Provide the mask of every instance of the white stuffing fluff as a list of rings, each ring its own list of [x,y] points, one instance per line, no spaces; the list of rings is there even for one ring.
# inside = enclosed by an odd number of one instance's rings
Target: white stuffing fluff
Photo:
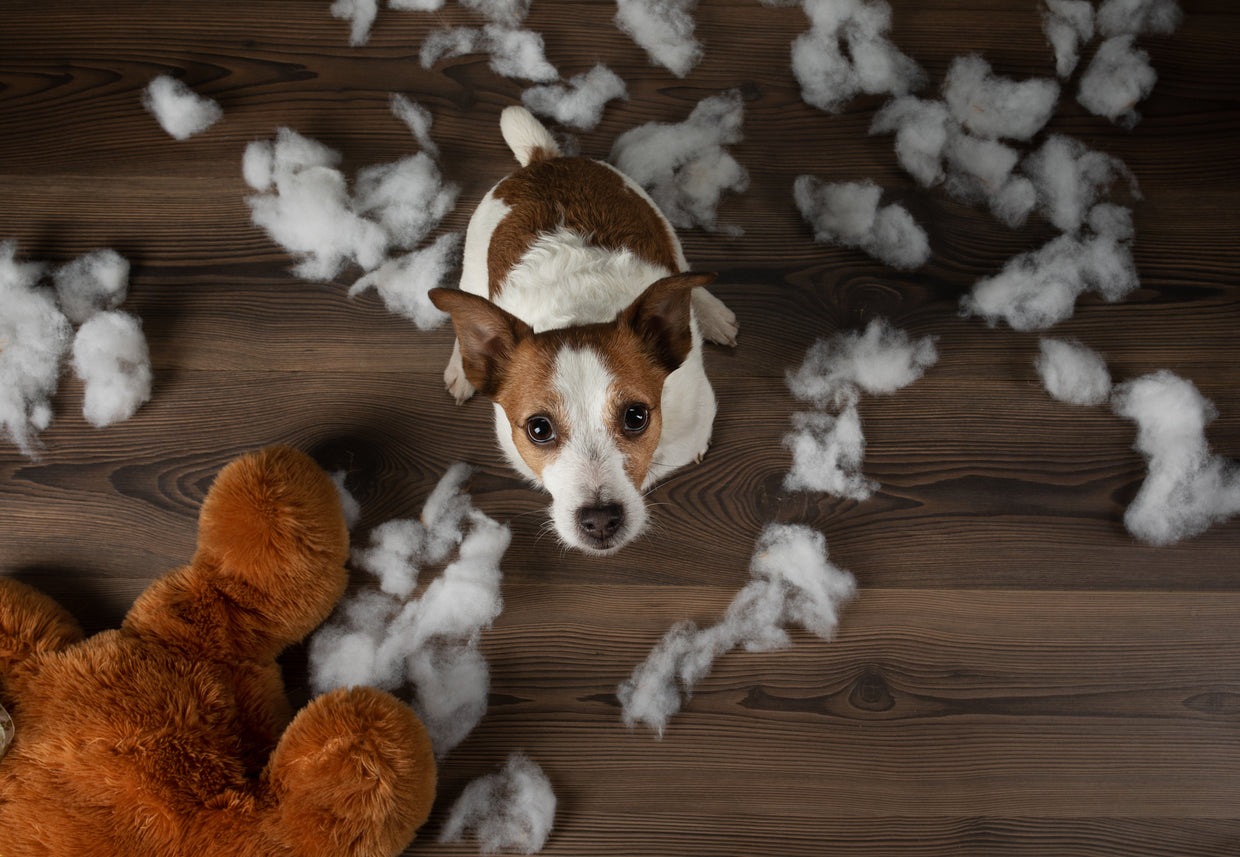
[[[350,262],[369,272],[384,264],[391,248],[407,250],[420,244],[455,205],[459,187],[445,182],[433,158],[424,151],[392,163],[365,167],[359,171],[352,195],[338,166],[341,154],[288,128],[280,128],[275,141],[253,141],[246,149],[242,166],[246,181],[260,193],[248,198],[255,224],[265,229],[270,237],[298,259],[293,274],[304,279],[331,280]],[[395,101],[394,111],[417,114],[412,104]],[[395,265],[375,280],[389,280],[399,265]],[[433,253],[423,258],[423,264],[439,256]]]
[[[1157,80],[1157,73],[1149,62],[1149,55],[1134,45],[1134,35],[1123,35],[1107,39],[1099,47],[1080,81],[1077,97],[1078,102],[1093,114],[1107,118],[1112,122],[1127,128],[1135,126],[1141,117],[1134,107],[1151,93]]]
[[[453,805],[440,836],[440,842],[457,842],[468,830],[476,833],[482,855],[506,852],[534,854],[542,849],[552,829],[557,801],[549,779],[538,765],[521,752],[513,752],[500,772],[484,776],[470,783]]]
[[[828,184],[810,175],[801,175],[794,182],[794,199],[803,218],[813,227],[815,241],[859,248],[887,264],[900,269],[918,268],[928,260],[930,251],[927,235],[902,206],[893,204],[878,208],[882,190],[871,181]]]
[[[359,46],[365,44],[369,37],[370,31],[378,13],[378,0],[335,0],[329,10],[334,17],[351,21],[350,42],[351,46]]]
[[[463,487],[470,468],[458,463],[447,471],[424,504],[421,520],[390,520],[371,531],[369,546],[353,550],[352,564],[379,579],[380,589],[365,588],[341,602],[334,617],[312,637],[309,650],[310,681],[317,694],[339,686],[372,685],[392,691],[408,683],[416,689],[413,704],[429,732],[436,755],[442,757],[467,736],[485,713],[490,673],[477,645],[481,634],[502,611],[500,561],[510,542],[512,532],[473,507]],[[458,556],[414,599],[421,568],[444,562],[455,548]]]
[[[528,13],[530,5],[530,0],[460,0],[461,5],[472,10],[485,17],[493,23],[502,24],[514,27],[522,21]]]
[[[646,52],[652,63],[665,68],[682,79],[703,57],[703,47],[694,37],[695,24],[692,15],[698,0],[617,0],[616,26]]]
[[[0,427],[24,455],[36,459],[37,433],[50,425],[53,416],[50,400],[57,390],[63,356],[70,343],[73,327],[58,307],[52,290],[38,285],[44,271],[42,265],[16,261],[16,241],[0,242],[0,332]]]
[[[376,289],[388,310],[409,319],[422,331],[437,328],[447,320],[448,316],[433,305],[427,296],[430,289],[443,285],[453,269],[457,267],[457,253],[461,237],[459,233],[445,233],[429,246],[393,259],[360,279],[349,289],[348,296],[352,298],[372,287]]]
[[[1002,138],[1025,141],[1031,139],[1052,117],[1059,95],[1059,85],[1054,79],[1038,78],[1015,81],[995,75],[990,66],[981,56],[975,54],[956,58],[949,68],[943,88],[944,99],[955,118],[972,134],[986,138]]]
[[[932,187],[944,180],[943,152],[957,125],[944,103],[920,99],[915,96],[908,95],[893,99],[876,113],[868,133],[895,133],[895,152],[901,165],[922,187]]]
[[[1037,201],[1036,189],[1028,178],[1013,172],[1021,156],[1016,150],[994,139],[983,138],[967,133],[943,102],[922,100],[911,95],[891,100],[876,114],[871,124],[870,133],[895,133],[895,149],[900,165],[925,188],[943,183],[945,190],[954,198],[971,205],[985,204],[1002,223],[1014,228],[1024,223]]]
[[[891,7],[882,0],[803,0],[803,8],[811,23],[811,29],[799,35],[793,43],[791,57],[793,72],[801,87],[802,98],[806,103],[828,112],[838,112],[847,102],[861,93],[904,95],[925,85],[925,73],[916,62],[899,51],[886,37],[891,25]]]
[[[490,67],[501,76],[544,83],[559,79],[559,72],[546,59],[544,42],[541,35],[529,30],[511,28],[496,24],[487,24],[483,30],[486,46],[491,56]]]
[[[432,31],[423,42],[420,54],[421,65],[428,69],[441,60],[484,51],[490,56],[489,67],[502,77],[548,83],[559,79],[559,73],[546,59],[544,42],[541,35],[532,31],[499,24],[487,24],[481,30],[473,28],[445,28]]]
[[[1077,297],[1085,291],[1095,291],[1110,303],[1119,300],[1139,286],[1139,278],[1131,254],[1131,219],[1126,209],[1107,203],[1096,205],[1089,215],[1090,230],[1080,235],[1064,234],[1040,248],[1011,259],[999,274],[979,281],[961,302],[962,313],[982,316],[991,326],[1003,319],[1012,329],[1025,331],[1046,329],[1072,315]]]
[[[1105,360],[1100,354],[1074,340],[1060,340],[1043,337],[1040,341],[1040,353],[1035,363],[1047,392],[1056,400],[1072,404],[1096,406],[1106,403],[1110,397],[1112,384]]]
[[[536,114],[549,117],[562,124],[580,130],[591,130],[600,122],[605,105],[609,100],[627,98],[627,88],[623,80],[606,66],[599,64],[587,72],[574,76],[565,84],[554,84],[529,88],[522,95],[522,100],[526,107]]]
[[[1062,79],[1070,77],[1078,64],[1080,47],[1092,40],[1094,33],[1094,10],[1089,0],[1047,0],[1043,16],[1043,30],[1054,51],[1057,75]]]
[[[1079,230],[1103,193],[1119,178],[1126,178],[1133,196],[1139,196],[1135,178],[1122,161],[1110,155],[1089,149],[1080,141],[1061,135],[1050,135],[1039,149],[1026,158],[1023,168],[1037,188],[1040,207],[1047,220],[1064,232],[1075,232]]]
[[[866,444],[856,401],[850,401],[836,414],[821,412],[796,412],[791,415],[793,430],[784,437],[783,444],[792,453],[792,465],[782,484],[786,491],[814,491],[860,502],[870,498],[879,487],[879,483],[866,477],[861,471]]]
[[[1141,540],[1156,545],[1167,545],[1198,534],[1212,525],[1240,513],[1240,464],[1210,453],[1203,428],[1218,415],[1214,407],[1191,382],[1164,370],[1118,386],[1111,402],[1116,413],[1137,423],[1136,447],[1148,460],[1148,473],[1135,499],[1126,510],[1124,521],[1128,531]]]
[[[750,567],[751,581],[736,595],[719,623],[701,630],[689,620],[675,624],[617,691],[624,722],[631,728],[640,721],[661,737],[668,720],[691,697],[696,683],[708,675],[715,659],[739,645],[751,652],[770,651],[792,645],[786,626],[795,623],[824,640],[830,640],[837,629],[841,607],[855,596],[856,584],[852,575],[829,562],[823,534],[803,525],[768,524],[758,538]]]
[[[129,262],[114,250],[104,249],[89,253],[53,271],[53,281],[60,308],[73,324],[81,324],[99,312],[115,309],[124,301],[128,291]]]
[[[934,337],[929,336],[914,340],[882,318],[876,318],[861,332],[849,331],[818,340],[810,346],[800,367],[786,376],[788,386],[797,399],[811,403],[820,408],[844,406],[861,392],[872,395],[893,393],[917,381],[938,359]]]
[[[85,382],[84,416],[93,425],[100,428],[128,419],[151,397],[152,373],[147,343],[139,319],[121,311],[107,311],[95,314],[78,329],[72,345],[72,362],[76,375]]]
[[[336,486],[340,501],[343,515],[348,529],[352,530],[357,524],[361,517],[361,507],[358,501],[346,487],[346,482],[348,474],[348,470],[338,470],[330,474],[333,484]]]
[[[369,166],[359,170],[355,184],[352,207],[354,211],[375,221],[382,227],[393,246],[403,249],[417,247],[455,206],[459,190],[455,184],[445,183],[436,162],[425,152],[420,152],[392,163]]]
[[[168,75],[160,75],[151,81],[143,92],[142,101],[144,107],[152,114],[167,133],[178,140],[186,139],[205,130],[221,118],[222,110],[215,101],[197,94],[184,83]]]
[[[1172,33],[1181,23],[1183,14],[1176,0],[1106,0],[1099,7],[1097,13],[1097,29],[1105,37],[1128,34],[1156,33],[1165,35]]]
[[[439,149],[430,136],[430,131],[433,121],[430,111],[402,94],[393,93],[390,98],[391,109],[394,115],[408,127],[423,151],[432,158],[438,158]]]
[[[422,68],[429,69],[440,61],[474,53],[482,50],[483,38],[481,29],[464,27],[442,28],[431,31],[423,41],[419,57]]]
[[[717,207],[724,191],[743,192],[748,188],[748,172],[722,147],[740,142],[744,111],[743,99],[739,91],[732,90],[700,101],[684,122],[673,124],[652,122],[627,131],[615,141],[609,158],[613,164],[649,192],[654,201],[674,226],[681,228],[701,227],[713,231],[717,230]],[[738,228],[727,228],[731,234],[740,234]]]
[[[819,491],[860,502],[870,497],[879,486],[860,472],[866,444],[856,403],[862,394],[891,394],[919,379],[939,359],[933,336],[911,341],[907,333],[893,327],[884,319],[874,319],[863,332],[844,332],[812,343],[800,368],[787,374],[787,384],[796,398],[813,404],[819,410],[792,414],[792,431],[785,436],[782,444],[792,452],[792,465],[782,484],[785,490]]]

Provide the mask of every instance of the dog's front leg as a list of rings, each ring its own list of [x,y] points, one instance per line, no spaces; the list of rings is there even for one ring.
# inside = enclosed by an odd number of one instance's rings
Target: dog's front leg
[[[707,341],[722,345],[735,346],[739,327],[734,313],[720,300],[703,287],[697,287],[692,290],[692,307],[702,335]]]
[[[459,340],[454,340],[452,355],[444,371],[444,381],[446,389],[454,398],[458,405],[462,404],[477,392],[465,375],[462,360]]]

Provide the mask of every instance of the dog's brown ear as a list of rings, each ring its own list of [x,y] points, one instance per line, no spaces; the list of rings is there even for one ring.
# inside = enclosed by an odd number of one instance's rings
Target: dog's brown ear
[[[715,280],[716,274],[687,272],[665,277],[652,284],[622,313],[621,320],[629,325],[650,347],[656,359],[669,374],[680,366],[692,349],[691,316],[691,297],[693,288],[707,285]]]
[[[459,344],[463,367],[467,380],[484,395],[493,398],[501,385],[509,358],[518,341],[534,332],[529,325],[480,296],[454,289],[434,288],[427,293],[435,307],[451,315]]]

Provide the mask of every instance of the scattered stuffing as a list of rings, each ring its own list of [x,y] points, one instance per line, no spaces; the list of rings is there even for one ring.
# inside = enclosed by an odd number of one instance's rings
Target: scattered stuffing
[[[50,401],[58,386],[62,357],[69,345],[72,329],[70,322],[57,306],[53,290],[38,286],[44,270],[42,265],[16,261],[16,241],[0,242],[0,305],[5,309],[0,315],[0,426],[25,456],[36,458],[37,433],[50,425],[53,416]]]
[[[515,27],[525,18],[531,5],[530,0],[460,0],[461,5],[483,16],[493,23]]]
[[[1059,84],[1052,79],[1034,78],[1018,82],[994,75],[989,64],[980,55],[956,57],[949,68],[943,88],[944,99],[956,120],[974,135],[990,139],[1001,138],[1028,141],[1051,119],[1059,96]]]
[[[652,63],[666,68],[678,77],[683,78],[703,57],[703,47],[694,37],[695,23],[691,15],[699,0],[617,0],[616,26],[647,52]]]
[[[309,650],[310,681],[317,694],[339,686],[369,685],[393,691],[408,682],[415,687],[414,707],[429,731],[436,754],[442,757],[468,735],[486,711],[489,676],[487,665],[478,648],[479,636],[502,611],[500,561],[511,539],[510,530],[474,508],[463,486],[471,471],[460,463],[449,469],[424,504],[421,520],[391,520],[372,530],[369,547],[354,549],[353,564],[379,579],[380,589],[365,588],[340,603],[335,616],[312,637]],[[421,568],[444,562],[455,547],[458,557],[412,601]]]
[[[609,100],[627,98],[627,88],[623,80],[606,66],[599,64],[588,72],[573,77],[567,84],[554,84],[529,88],[522,95],[522,100],[526,107],[536,114],[549,117],[562,124],[579,130],[591,130],[600,122],[605,105]]]
[[[1094,10],[1089,0],[1046,0],[1046,7],[1043,14],[1043,24],[1044,32],[1055,53],[1057,76],[1062,79],[1070,77],[1079,62],[1079,53],[1081,46],[1089,42],[1094,36]]]
[[[277,162],[276,193],[265,193],[248,197],[254,223],[266,230],[270,237],[299,259],[293,270],[297,277],[313,280],[331,280],[349,262],[355,262],[367,271],[378,266],[386,255],[390,239],[379,225],[356,214],[351,210],[345,178],[339,170],[324,166],[313,166],[298,170],[282,170]]]
[[[801,366],[787,376],[788,386],[797,399],[811,403],[819,410],[792,414],[793,430],[784,437],[784,444],[792,453],[793,464],[783,483],[786,490],[820,491],[857,501],[868,499],[879,486],[860,472],[866,446],[857,405],[861,394],[890,394],[914,382],[939,359],[933,336],[914,341],[883,319],[874,319],[863,333],[849,332],[818,340],[810,347]]]
[[[1155,545],[1167,545],[1198,534],[1212,525],[1240,513],[1240,464],[1210,453],[1203,428],[1218,415],[1214,407],[1191,382],[1164,370],[1117,386],[1111,403],[1116,413],[1137,423],[1138,431],[1135,447],[1148,459],[1148,473],[1136,497],[1123,517],[1128,531],[1138,538]]]
[[[505,852],[534,854],[542,849],[552,828],[557,802],[550,781],[539,766],[523,753],[513,752],[500,772],[479,778],[468,785],[451,809],[440,836],[440,842],[457,842],[469,829],[476,832],[482,854]]]
[[[438,148],[430,136],[430,131],[433,120],[430,111],[400,93],[393,93],[390,98],[391,109],[394,115],[408,127],[423,151],[432,158],[437,158],[439,154]]]
[[[84,417],[93,425],[100,428],[128,419],[151,397],[152,373],[148,348],[139,319],[127,313],[114,310],[96,313],[78,329],[72,344],[72,361],[75,372],[85,383]]]
[[[801,215],[814,229],[816,241],[859,248],[887,264],[900,269],[918,268],[928,260],[930,251],[927,235],[902,206],[893,204],[878,208],[882,190],[872,182],[826,184],[810,174],[797,177],[794,186],[794,198]]]
[[[685,122],[675,124],[651,122],[625,132],[614,143],[610,159],[620,170],[646,189],[672,224],[680,229],[700,226],[711,231],[719,231],[716,211],[724,191],[743,192],[748,188],[748,172],[722,147],[740,142],[744,110],[743,98],[737,89],[700,100]],[[721,230],[740,235],[739,228],[732,227]]]
[[[1074,340],[1060,340],[1043,337],[1040,341],[1040,355],[1034,362],[1046,389],[1054,399],[1071,404],[1096,406],[1106,403],[1110,397],[1112,384],[1105,360],[1098,353]]]
[[[335,0],[330,8],[331,14],[337,18],[351,21],[350,44],[355,47],[365,44],[368,40],[371,28],[376,18],[378,10],[378,0]]]
[[[886,36],[891,27],[891,7],[882,0],[804,0],[802,6],[811,23],[811,29],[798,36],[791,48],[791,61],[793,72],[801,87],[802,97],[806,103],[831,113],[839,112],[847,102],[861,93],[905,95],[925,85],[926,75],[918,64],[898,50]]]
[[[1151,93],[1157,80],[1157,73],[1149,62],[1149,54],[1135,47],[1133,34],[1109,38],[1102,43],[1080,81],[1077,101],[1093,114],[1105,117],[1126,129],[1136,125],[1141,116],[1133,106],[1143,100]]]
[[[106,249],[89,253],[53,271],[53,281],[61,310],[73,324],[82,324],[98,312],[116,309],[124,300],[128,291],[129,262],[114,250]]]
[[[376,289],[388,310],[411,320],[420,330],[433,329],[443,324],[448,316],[433,305],[427,296],[428,291],[444,284],[450,272],[456,268],[460,237],[460,233],[445,233],[429,246],[393,259],[360,279],[349,290],[348,297],[354,297],[372,287]]]
[[[393,246],[408,250],[420,244],[445,216],[454,209],[459,191],[458,185],[445,183],[436,162],[424,151],[394,162],[366,167],[358,171],[353,194],[352,208],[356,213],[376,221],[386,234]]]
[[[330,477],[337,489],[341,504],[342,512],[349,530],[354,529],[361,517],[361,509],[360,504],[348,489],[345,484],[348,474],[348,470],[341,470],[331,473]]]
[[[1127,209],[1106,202],[1092,208],[1088,219],[1090,228],[1081,235],[1064,234],[1038,249],[1020,255],[1010,260],[999,274],[979,281],[961,302],[962,313],[982,316],[991,325],[1002,319],[1013,329],[1024,331],[1046,329],[1072,315],[1077,297],[1087,291],[1095,291],[1110,303],[1122,299],[1140,284],[1131,253],[1131,218]]]
[[[617,690],[624,722],[631,727],[641,721],[661,736],[669,718],[691,697],[695,684],[709,674],[715,659],[738,645],[753,653],[789,647],[792,641],[785,627],[794,622],[824,640],[831,640],[838,625],[840,608],[855,596],[856,584],[852,575],[828,562],[826,542],[821,533],[802,525],[769,524],[758,538],[750,567],[751,581],[737,594],[719,623],[701,630],[691,621],[678,622]]]
[[[1171,34],[1182,21],[1183,13],[1175,0],[1106,0],[1099,7],[1097,13],[1097,29],[1105,37],[1120,35],[1150,33]]]
[[[929,101],[908,95],[893,99],[876,113],[868,133],[895,133],[895,150],[901,166],[923,187],[931,187],[943,181],[945,174],[943,166],[943,153],[950,137],[957,132],[955,121],[943,102]]]
[[[337,168],[339,153],[288,128],[280,128],[275,141],[255,141],[246,148],[242,168],[247,182],[261,193],[248,198],[255,224],[265,229],[274,240],[299,259],[293,274],[306,279],[331,280],[351,261],[369,272],[383,264],[390,248],[409,249],[421,243],[455,205],[459,188],[444,182],[435,161],[424,151],[393,163],[367,167],[359,171],[354,194],[350,195],[344,175]]]
[[[836,415],[820,411],[792,413],[792,431],[784,437],[784,445],[792,454],[793,465],[783,481],[784,489],[822,492],[835,496],[860,502],[870,498],[880,486],[877,481],[867,478],[861,471],[866,444],[856,401],[850,401]]]
[[[423,41],[420,51],[420,63],[424,69],[429,69],[443,59],[449,59],[477,52],[482,49],[482,34],[480,29],[474,28],[459,27],[457,28],[442,28],[431,31]]]
[[[545,58],[545,47],[541,35],[532,31],[495,24],[488,24],[480,30],[473,28],[449,28],[432,31],[423,42],[419,58],[423,67],[428,69],[441,60],[484,51],[490,55],[490,67],[496,73],[505,77],[547,83],[559,80],[559,73]]]
[[[943,182],[945,190],[954,198],[971,205],[985,204],[1000,221],[1013,228],[1022,224],[1036,205],[1038,192],[1027,177],[1013,173],[1021,154],[997,140],[968,134],[943,102],[922,100],[911,95],[892,100],[875,114],[869,133],[895,133],[895,150],[901,166],[926,188]]]
[[[788,387],[797,399],[814,404],[818,408],[839,407],[856,398],[862,392],[873,395],[894,393],[918,380],[939,359],[933,336],[911,341],[908,334],[881,318],[872,320],[863,333],[846,332],[818,340],[811,345],[801,366],[787,376]]]
[[[1080,229],[1102,194],[1119,178],[1126,178],[1133,197],[1139,196],[1135,178],[1122,161],[1117,158],[1089,149],[1080,141],[1060,135],[1050,135],[1039,149],[1026,158],[1023,167],[1036,186],[1042,212],[1053,225],[1066,232],[1075,232]]]
[[[168,75],[160,75],[151,81],[143,93],[142,104],[152,114],[167,133],[178,140],[186,139],[205,130],[221,118],[222,110],[216,102],[193,92],[186,84]]]

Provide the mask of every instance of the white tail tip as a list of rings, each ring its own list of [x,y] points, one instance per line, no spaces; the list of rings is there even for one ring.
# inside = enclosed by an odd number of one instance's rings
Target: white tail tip
[[[558,157],[561,153],[558,145],[549,131],[524,107],[514,105],[505,108],[500,117],[500,127],[503,138],[521,165],[525,166],[534,161]]]

